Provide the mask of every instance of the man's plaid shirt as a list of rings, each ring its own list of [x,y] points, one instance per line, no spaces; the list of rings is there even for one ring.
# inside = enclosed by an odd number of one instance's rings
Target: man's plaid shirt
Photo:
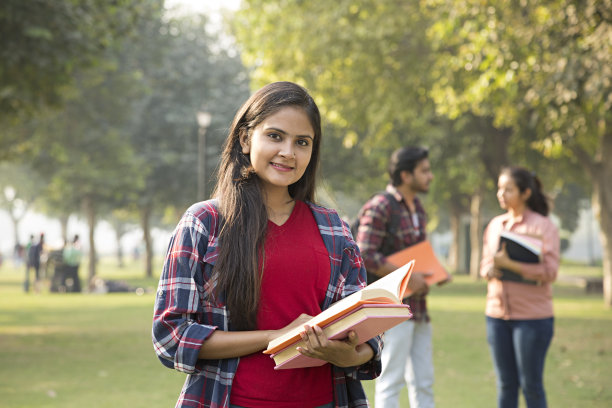
[[[215,298],[212,294],[213,282],[211,278],[217,255],[218,234],[220,221],[214,200],[194,204],[188,209],[177,226],[172,236],[160,278],[155,305],[152,334],[154,347],[159,359],[165,366],[189,374],[177,402],[177,407],[219,408],[229,406],[232,381],[239,363],[239,358],[215,360],[198,360],[199,350],[206,339],[217,329],[229,331],[228,313],[221,298]],[[322,309],[326,309],[333,303],[366,286],[366,272],[361,256],[348,227],[334,211],[307,202],[312,212],[330,257],[331,277]],[[381,336],[367,342],[372,346],[375,356],[371,361],[359,367],[343,368],[332,366],[335,407],[369,407],[360,380],[370,380],[378,376],[381,370],[380,353],[382,346]]]
[[[395,229],[395,233],[391,240],[391,253],[399,251],[426,239],[426,213],[419,200],[416,196],[414,202],[416,209],[415,213],[418,218],[418,226],[413,223],[412,216],[401,195],[393,185],[388,185],[386,191],[401,205],[392,205],[387,195],[383,194],[377,194],[366,203],[360,212],[359,230],[355,232],[358,244],[367,269],[373,271],[379,269],[385,262],[385,254],[381,253],[382,241],[388,233],[388,222],[392,219],[399,219],[399,225]],[[426,295],[413,295],[403,302],[409,305],[413,316],[410,320],[423,321],[429,321],[426,304]],[[395,217],[391,217],[391,211],[400,211]]]

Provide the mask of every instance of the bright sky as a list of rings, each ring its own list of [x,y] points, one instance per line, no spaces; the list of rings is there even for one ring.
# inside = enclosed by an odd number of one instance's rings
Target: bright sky
[[[194,11],[198,12],[215,11],[223,9],[234,10],[238,9],[240,4],[240,0],[165,0],[165,7],[170,9],[177,6],[186,11]]]

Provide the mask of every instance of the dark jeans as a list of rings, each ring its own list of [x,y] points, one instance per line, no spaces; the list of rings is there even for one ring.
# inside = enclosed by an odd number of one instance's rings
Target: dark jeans
[[[530,320],[505,320],[486,317],[487,337],[497,377],[498,408],[518,408],[519,387],[522,391],[528,408],[543,408],[547,407],[546,397],[543,382],[543,373],[546,354],[553,336],[554,326],[554,318]]]
[[[25,274],[24,287],[24,292],[29,292],[30,284],[30,269],[34,269],[34,283],[38,282],[40,279],[40,265],[34,265],[26,264]]]

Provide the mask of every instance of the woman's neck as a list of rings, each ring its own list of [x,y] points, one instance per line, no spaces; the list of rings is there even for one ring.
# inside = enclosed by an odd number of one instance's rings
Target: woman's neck
[[[281,225],[287,221],[293,210],[295,202],[288,192],[288,190],[278,191],[266,191],[264,194],[264,200],[268,215],[268,219],[278,225]]]
[[[522,217],[526,209],[526,206],[521,206],[514,208],[510,208],[508,209],[508,213],[513,220],[515,220]]]

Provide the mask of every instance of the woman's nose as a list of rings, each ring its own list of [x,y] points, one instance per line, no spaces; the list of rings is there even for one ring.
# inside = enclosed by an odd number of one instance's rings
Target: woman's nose
[[[283,147],[279,153],[279,155],[285,158],[295,158],[295,152],[292,146],[283,146]]]

